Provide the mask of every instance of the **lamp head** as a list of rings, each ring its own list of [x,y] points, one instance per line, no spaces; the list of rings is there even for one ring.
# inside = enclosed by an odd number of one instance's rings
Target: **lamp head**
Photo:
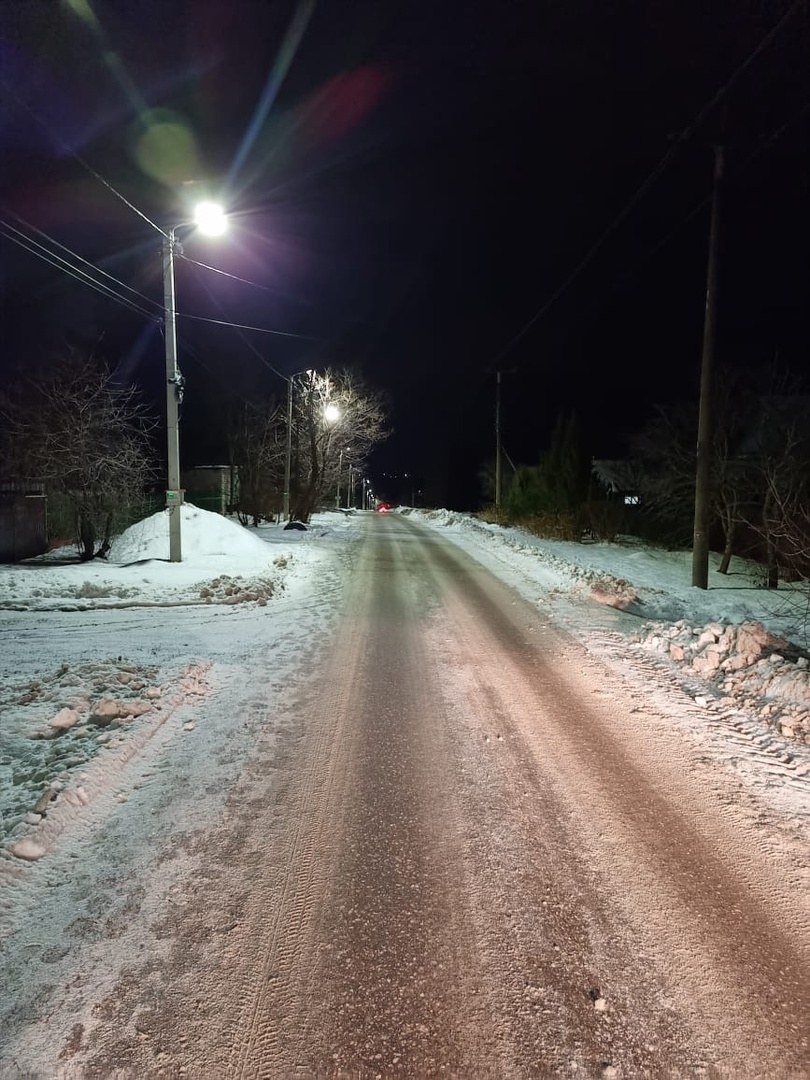
[[[204,201],[196,205],[194,215],[194,221],[200,231],[207,235],[214,236],[222,235],[227,230],[227,218],[222,207],[214,202]]]

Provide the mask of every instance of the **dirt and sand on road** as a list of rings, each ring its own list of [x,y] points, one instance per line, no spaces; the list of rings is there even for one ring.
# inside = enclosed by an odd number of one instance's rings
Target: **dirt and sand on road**
[[[796,1077],[810,1075],[810,916],[797,836],[769,848],[758,832],[756,812],[729,779],[713,773],[667,723],[659,700],[608,668],[451,543],[401,518],[370,521],[335,635],[315,677],[294,693],[293,724],[257,752],[236,783],[219,826],[188,839],[194,869],[147,931],[154,945],[133,958],[56,1053],[59,1075],[67,1077],[498,1076],[677,1076]]]

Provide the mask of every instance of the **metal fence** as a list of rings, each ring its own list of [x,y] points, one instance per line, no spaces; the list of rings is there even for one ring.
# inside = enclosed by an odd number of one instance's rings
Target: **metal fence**
[[[43,553],[47,548],[46,500],[44,493],[44,485],[40,482],[25,480],[5,480],[0,483],[0,562],[17,561]]]

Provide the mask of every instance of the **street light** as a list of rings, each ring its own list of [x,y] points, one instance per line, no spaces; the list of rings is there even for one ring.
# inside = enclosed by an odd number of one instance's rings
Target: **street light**
[[[290,516],[290,504],[292,469],[292,437],[295,387],[297,378],[306,374],[309,386],[309,401],[317,393],[322,402],[329,392],[328,377],[319,376],[316,370],[307,369],[287,376],[287,413],[284,486],[282,501],[282,520],[288,520]],[[342,413],[339,405],[327,399],[323,405],[322,413],[323,423],[330,428],[340,420]],[[330,430],[327,438],[331,441],[332,434]]]
[[[194,219],[171,226],[163,242],[164,316],[167,408],[167,451],[168,465],[166,503],[169,515],[170,562],[182,562],[181,523],[181,510],[183,499],[180,478],[179,423],[179,408],[183,394],[183,379],[177,364],[176,318],[174,256],[179,246],[176,239],[177,230],[187,226],[194,226],[207,235],[221,235],[227,227],[227,220],[221,207],[211,202],[203,202],[196,207]]]

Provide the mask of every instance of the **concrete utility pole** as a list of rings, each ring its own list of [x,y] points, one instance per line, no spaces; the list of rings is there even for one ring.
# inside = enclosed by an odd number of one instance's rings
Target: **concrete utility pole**
[[[193,220],[182,222],[165,232],[162,252],[164,291],[164,327],[166,370],[167,436],[167,456],[168,460],[166,502],[169,515],[170,562],[182,562],[182,545],[181,541],[183,493],[180,476],[179,409],[183,395],[183,379],[178,368],[177,355],[175,282],[174,258],[176,253],[182,255],[182,249],[176,239],[177,229],[188,226],[194,226],[208,236],[219,236],[227,229],[227,219],[221,207],[215,203],[204,201],[196,205]]]
[[[166,370],[167,448],[168,464],[166,502],[169,515],[170,562],[182,562],[181,521],[183,494],[180,483],[179,404],[182,392],[182,382],[177,363],[176,318],[174,265],[175,229],[171,228],[163,243],[164,312],[164,326]]]
[[[724,170],[724,146],[716,146],[714,153],[714,182],[711,214],[701,374],[697,444],[692,577],[692,586],[708,589],[709,538],[712,449],[714,429],[714,417],[712,403],[714,356],[716,332],[716,311],[719,217],[722,182]]]

